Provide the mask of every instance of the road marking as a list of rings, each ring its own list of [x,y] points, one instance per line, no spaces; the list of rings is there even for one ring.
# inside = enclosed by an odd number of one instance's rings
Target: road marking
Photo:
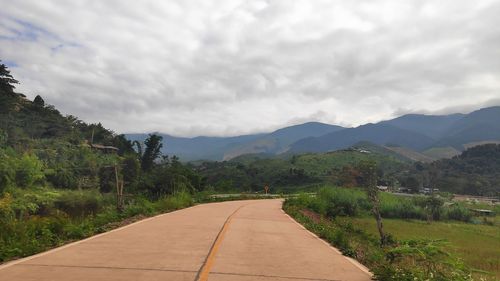
[[[207,281],[209,274],[214,263],[216,255],[218,251],[233,217],[239,210],[250,204],[245,204],[236,209],[226,220],[223,226],[217,236],[209,252],[205,261],[199,271],[195,280],[200,281]]]

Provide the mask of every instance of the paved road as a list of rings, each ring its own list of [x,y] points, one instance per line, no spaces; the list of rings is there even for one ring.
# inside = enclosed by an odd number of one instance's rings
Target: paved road
[[[23,281],[31,280],[44,281],[71,280],[77,281],[100,280],[112,281],[141,280],[149,281],[160,280],[208,280],[215,281],[292,280],[296,281],[331,280],[369,281],[370,274],[354,262],[344,257],[322,241],[314,237],[281,211],[281,200],[255,200],[205,204],[152,218],[35,256],[0,266],[0,280]]]

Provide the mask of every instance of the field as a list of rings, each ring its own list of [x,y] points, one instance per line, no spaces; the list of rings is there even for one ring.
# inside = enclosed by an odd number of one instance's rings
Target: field
[[[440,276],[439,280],[473,280],[468,277],[471,272],[475,280],[498,280],[500,276],[500,216],[479,216],[469,209],[488,208],[498,214],[498,206],[463,202],[452,202],[449,198],[424,196],[403,197],[388,193],[380,193],[380,212],[383,218],[384,230],[391,237],[386,241],[393,241],[381,247],[376,223],[371,214],[371,205],[362,189],[325,186],[314,196],[303,194],[285,201],[284,210],[307,228],[339,249],[346,255],[353,257],[367,266],[376,274],[377,280],[402,280],[401,272],[415,280],[427,280],[430,271]]]
[[[393,235],[398,239],[444,239],[450,242],[449,248],[450,252],[456,253],[467,264],[476,269],[487,271],[494,273],[500,279],[500,226],[479,225],[457,222],[434,222],[430,224],[425,221],[393,219],[384,219],[383,223],[386,231]],[[377,231],[374,218],[369,217],[364,218],[343,218],[350,220],[355,227],[362,229],[371,234],[376,235]]]

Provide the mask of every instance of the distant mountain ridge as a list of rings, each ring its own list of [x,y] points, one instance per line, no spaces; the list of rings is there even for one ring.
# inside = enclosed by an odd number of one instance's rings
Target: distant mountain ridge
[[[419,152],[442,150],[461,152],[471,143],[483,141],[492,142],[500,140],[500,106],[481,109],[467,114],[434,115],[410,114],[373,124],[362,125],[355,128],[351,128],[317,137],[300,140],[291,145],[290,153],[319,152],[325,152],[349,147],[361,141],[366,141],[385,146],[399,146]]]
[[[246,154],[259,154],[276,155],[284,153],[291,154],[314,152],[327,152],[347,148],[361,142],[369,142],[389,149],[396,153],[401,153],[405,157],[430,160],[454,156],[475,143],[500,142],[500,105],[481,109],[467,114],[432,115],[416,114],[410,114],[372,124],[367,124],[352,128],[346,128],[339,126],[316,122],[312,122],[286,127],[269,133],[245,135],[233,137],[206,137],[184,138],[161,134],[164,138],[164,154],[179,156],[183,161],[202,160],[228,160]],[[148,134],[127,134],[128,139],[142,141],[146,138]]]

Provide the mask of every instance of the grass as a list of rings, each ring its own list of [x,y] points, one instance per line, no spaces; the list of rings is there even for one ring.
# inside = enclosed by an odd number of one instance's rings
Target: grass
[[[378,245],[378,233],[375,222],[370,213],[370,205],[362,189],[326,187],[320,189],[315,197],[302,194],[285,202],[284,209],[298,221],[312,231],[338,248],[345,254],[355,258],[377,272],[379,280],[403,280],[401,276],[395,276],[403,271],[417,277],[413,280],[425,280],[425,267],[419,263],[421,251],[428,250],[428,261],[432,264],[438,263],[448,277],[438,280],[471,280],[466,278],[448,278],[457,272],[468,273],[468,268],[473,269],[474,280],[500,280],[500,216],[490,217],[476,216],[467,209],[487,206],[473,204],[448,202],[440,207],[438,212],[433,212],[427,207],[432,197],[402,197],[386,193],[380,193],[382,215],[385,231],[390,234],[391,246],[382,250]],[[397,262],[388,264],[384,257],[391,257],[391,251],[395,251],[397,256],[401,251],[411,256],[405,256]],[[432,249],[442,249],[444,254],[438,258],[432,255],[437,252]],[[498,207],[488,206],[497,213]],[[434,221],[428,222],[429,216],[433,217]],[[448,199],[442,198],[443,202]]]
[[[394,236],[398,239],[445,239],[450,242],[448,249],[452,252],[456,253],[468,265],[476,269],[492,272],[496,277],[500,279],[500,227],[494,226],[455,222],[434,222],[430,224],[426,222],[414,220],[388,219],[383,220],[385,230]],[[350,218],[344,217],[343,220],[349,220],[354,226],[364,230],[369,233],[374,235],[378,234],[374,218]]]

